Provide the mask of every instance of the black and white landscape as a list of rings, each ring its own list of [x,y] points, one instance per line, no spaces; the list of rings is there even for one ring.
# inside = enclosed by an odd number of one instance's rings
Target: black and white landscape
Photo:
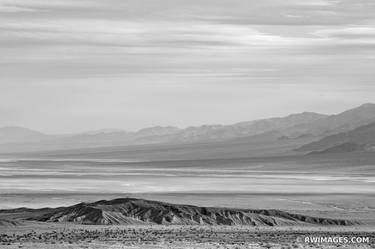
[[[208,247],[203,242],[216,241],[213,246],[221,240],[213,235],[219,233],[228,236],[223,245],[245,243],[262,248],[262,240],[272,241],[276,247],[285,235],[293,245],[304,232],[318,234],[315,228],[326,229],[328,234],[370,234],[375,224],[374,164],[375,160],[375,104],[366,104],[334,115],[311,113],[294,114],[281,118],[273,118],[227,125],[207,125],[187,128],[159,127],[146,128],[136,132],[114,131],[103,131],[66,135],[50,135],[20,127],[5,127],[0,129],[3,138],[1,168],[1,204],[0,219],[2,229],[13,232],[39,231],[21,238],[22,243],[40,243],[46,246],[51,243],[62,243],[62,247],[76,243],[79,248],[89,240],[104,236],[100,241],[93,242],[97,248],[102,248],[105,235],[102,226],[110,230],[120,247],[125,239],[127,246],[163,246],[160,237],[175,243],[172,237],[177,236],[184,242],[173,245],[177,248],[197,246]],[[17,238],[3,235],[4,245],[15,246],[20,242]],[[153,234],[153,225],[158,227],[156,234],[145,240],[137,241],[144,234]],[[67,228],[70,234],[61,235],[61,242],[50,229],[58,233]],[[253,228],[262,229],[263,239],[252,236],[258,231]],[[205,238],[199,238],[200,232],[193,229],[204,229]],[[128,229],[137,229],[131,237]],[[280,234],[273,238],[267,238],[273,234]],[[181,229],[187,229],[185,236]]]
[[[227,0],[0,0],[0,248],[76,249],[81,248],[206,248],[375,248],[375,30],[375,4],[365,0],[273,0],[257,1]],[[350,241],[308,242],[305,238],[344,238]]]

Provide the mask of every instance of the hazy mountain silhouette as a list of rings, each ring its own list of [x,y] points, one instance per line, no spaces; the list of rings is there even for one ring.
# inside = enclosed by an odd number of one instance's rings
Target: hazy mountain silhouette
[[[6,127],[2,133],[4,138],[0,141],[0,151],[4,153],[11,152],[55,150],[125,146],[176,144],[188,144],[205,143],[209,146],[217,146],[217,142],[222,146],[248,146],[253,147],[261,144],[263,151],[267,152],[267,146],[271,147],[288,145],[289,151],[327,136],[348,131],[375,121],[375,104],[365,104],[356,108],[334,115],[328,115],[306,112],[279,118],[272,118],[239,123],[231,125],[206,125],[182,129],[170,126],[164,127],[159,126],[142,129],[136,132],[109,129],[70,135],[47,135],[19,127],[19,132],[10,130],[8,135]]]
[[[164,127],[159,126],[142,129],[136,132],[128,132],[124,131],[110,132],[91,134],[80,134],[64,138],[57,142],[65,141],[66,142],[74,141],[76,143],[96,143],[101,144],[112,143],[116,145],[120,143],[133,145],[134,144],[174,143],[186,143],[208,141],[217,141],[240,137],[247,136],[252,136],[276,130],[280,130],[300,124],[306,124],[320,119],[327,116],[325,114],[307,113],[295,114],[280,118],[273,118],[240,123],[232,125],[205,125],[194,127],[189,127],[182,129],[170,126]]]
[[[365,104],[356,108],[345,111],[341,113],[335,115],[331,115],[313,122],[296,126],[284,131],[287,134],[299,133],[308,134],[312,134],[316,136],[329,135],[342,132],[348,131],[356,128],[370,123],[375,122],[375,104]]]
[[[359,127],[353,130],[346,132],[339,133],[334,135],[328,136],[318,141],[307,144],[299,148],[298,151],[308,151],[333,152],[344,152],[364,150],[374,150],[372,149],[375,145],[375,122],[373,123]]]
[[[278,131],[298,125],[310,123],[322,119],[327,115],[309,112],[305,112],[298,114],[294,114],[284,117],[272,118],[239,123],[231,125],[208,125],[196,127],[190,127],[184,130],[176,136],[175,141],[205,141],[222,140],[240,137],[246,137],[258,135],[274,131]]]
[[[7,127],[1,127],[0,130],[0,143],[2,144],[7,143],[28,142],[32,142],[41,141],[47,139],[49,136],[37,131],[32,130],[27,128],[13,126],[9,126]]]
[[[232,125],[206,125],[181,129],[174,127],[162,127],[158,126],[142,129],[136,132],[129,132],[122,130],[101,130],[75,134],[47,136],[39,132],[34,132],[44,139],[32,140],[25,136],[23,139],[21,131],[16,139],[11,136],[6,140],[0,141],[0,150],[1,152],[50,150],[83,148],[128,145],[153,144],[174,143],[185,143],[206,142],[221,141],[238,138],[256,136],[265,133],[283,129],[297,125],[312,122],[327,116],[322,114],[310,113],[292,114],[282,118],[272,118],[248,122],[244,122]],[[32,144],[33,141],[38,142]],[[6,144],[2,147],[1,144]]]

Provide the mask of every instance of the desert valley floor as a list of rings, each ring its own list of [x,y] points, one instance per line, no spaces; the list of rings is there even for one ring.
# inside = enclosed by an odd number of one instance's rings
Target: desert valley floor
[[[121,158],[101,159],[84,157],[36,158],[29,159],[19,158],[4,158],[0,163],[0,210],[0,248],[8,249],[19,248],[72,248],[220,248],[374,248],[375,216],[375,199],[374,170],[372,166],[375,160],[373,153],[329,155],[289,156],[270,158],[253,158],[178,160],[144,160],[134,161]],[[84,225],[79,222],[84,217],[91,217],[92,213],[77,217],[70,210],[69,217],[76,217],[69,220],[66,212],[62,216],[59,207],[70,207],[82,202],[95,203],[101,200],[112,200],[118,198],[133,198],[177,204],[234,209],[268,210],[257,216],[238,214],[227,216],[226,211],[222,212],[224,218],[229,218],[233,224],[229,226],[218,219],[214,222],[208,219],[205,225],[198,225],[188,219],[184,225],[174,224],[180,213],[174,211],[169,224],[163,224],[156,215],[153,224],[135,224],[126,218],[118,216],[119,209],[112,210],[113,206],[109,206],[110,212]],[[303,243],[305,236],[358,237],[370,238],[369,242],[356,244],[348,243]],[[16,210],[21,207],[37,209],[49,207],[47,214],[43,211],[41,216],[29,215],[31,210]],[[122,221],[110,226],[103,224],[93,224],[99,220],[104,223]],[[292,223],[286,220],[284,212],[292,214]],[[211,217],[206,211],[202,211],[203,218]],[[108,207],[99,206],[102,210],[108,211]],[[149,218],[140,215],[136,220]],[[232,217],[242,217],[240,222]],[[167,210],[176,210],[174,205]],[[264,221],[263,213],[268,217]],[[255,219],[256,227],[251,223]]]

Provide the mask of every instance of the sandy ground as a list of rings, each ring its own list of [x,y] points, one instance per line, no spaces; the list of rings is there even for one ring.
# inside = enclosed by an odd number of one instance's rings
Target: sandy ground
[[[231,244],[209,243],[176,242],[170,243],[142,244],[134,244],[128,245],[120,243],[96,242],[88,244],[86,243],[76,244],[55,244],[49,245],[37,243],[33,243],[17,244],[10,246],[3,247],[11,249],[16,248],[39,249],[170,249],[222,249],[278,249],[307,248],[311,249],[316,248],[359,248],[357,249],[364,248],[362,249],[374,248],[368,245],[358,245],[360,246],[344,245],[340,246],[334,245],[305,245],[285,243],[284,244],[264,243],[259,243]]]
[[[163,226],[159,225],[149,226],[86,226],[78,225],[56,224],[29,223],[24,226],[3,228],[0,229],[0,249],[10,249],[21,248],[34,249],[73,249],[84,248],[88,249],[111,248],[115,249],[126,248],[182,248],[191,248],[218,249],[223,248],[232,249],[255,248],[336,248],[375,248],[375,227],[277,227],[271,227],[221,226]],[[348,239],[349,243],[305,243],[305,237],[339,237]],[[352,238],[368,239],[362,243],[351,243]]]

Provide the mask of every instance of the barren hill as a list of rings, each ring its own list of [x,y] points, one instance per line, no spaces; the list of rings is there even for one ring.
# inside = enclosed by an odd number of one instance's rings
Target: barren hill
[[[23,219],[46,222],[70,222],[82,224],[108,225],[131,224],[162,224],[167,225],[171,224],[186,225],[242,225],[259,226],[300,225],[308,224],[325,225],[354,225],[355,221],[313,217],[296,214],[278,210],[269,210],[231,209],[225,208],[203,207],[167,203],[133,198],[123,198],[108,201],[104,200],[91,203],[82,203],[72,206],[47,209],[23,210]],[[15,213],[20,212],[20,209],[14,211]],[[12,209],[5,212],[11,213]]]

